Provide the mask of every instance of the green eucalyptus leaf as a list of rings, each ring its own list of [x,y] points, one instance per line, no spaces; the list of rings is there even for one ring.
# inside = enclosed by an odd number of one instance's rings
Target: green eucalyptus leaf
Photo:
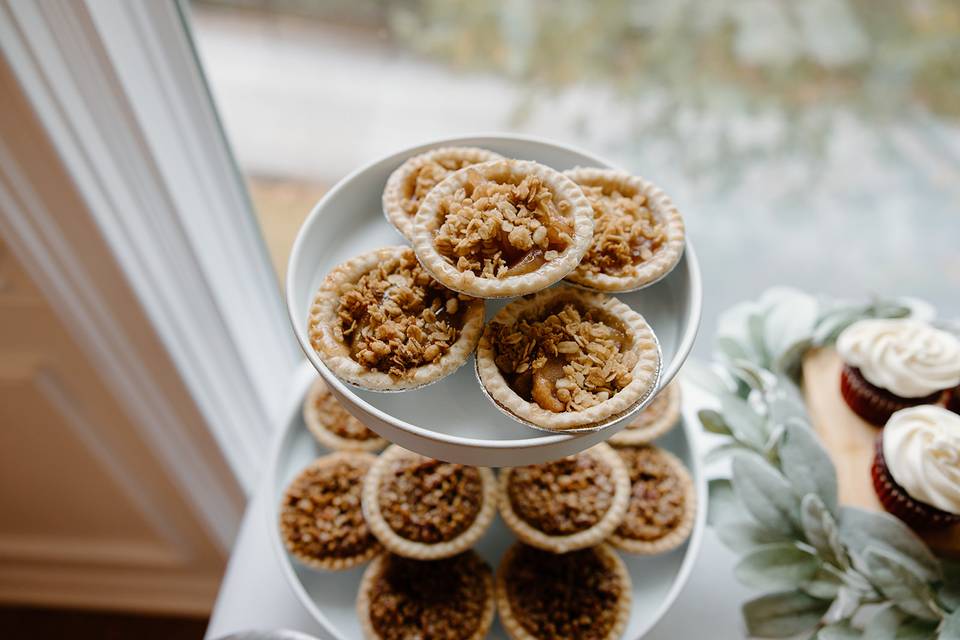
[[[754,361],[763,368],[769,369],[771,365],[771,356],[766,342],[765,329],[766,319],[764,314],[752,314],[747,319],[747,334],[751,350],[754,355]]]
[[[735,575],[745,585],[761,588],[777,588],[798,587],[813,578],[820,564],[817,557],[799,548],[794,543],[776,543],[755,548],[742,557],[735,567]]]
[[[941,640],[960,640],[960,608],[944,618],[942,625],[939,631]]]
[[[935,604],[934,597],[929,584],[887,552],[873,547],[868,547],[863,555],[867,575],[875,586],[888,598],[904,611],[920,619],[934,621],[939,620],[941,616]]]
[[[804,354],[810,349],[813,343],[809,337],[793,344],[776,358],[772,365],[774,371],[781,372],[787,376],[796,383],[799,383],[802,373],[802,362]]]
[[[705,430],[709,432],[724,435],[732,435],[732,431],[725,421],[720,413],[714,410],[708,409],[703,409],[698,412],[699,419]]]
[[[862,311],[858,309],[841,308],[833,311],[819,319],[816,327],[812,335],[813,344],[817,346],[823,346],[833,344],[842,332],[850,325],[863,317]]]
[[[753,450],[737,442],[729,442],[713,447],[706,452],[703,457],[703,462],[708,465],[718,461],[727,459],[733,454],[739,452],[752,452]]]
[[[720,398],[722,413],[725,421],[729,426],[735,438],[742,443],[754,449],[762,449],[769,435],[764,419],[750,405],[746,400],[732,395],[727,395]]]
[[[795,533],[799,519],[799,502],[787,480],[768,462],[758,455],[742,453],[734,456],[732,463],[733,475],[732,484],[740,501],[757,521],[769,529],[789,535]]]
[[[916,618],[902,622],[896,633],[895,640],[944,640],[937,631],[937,623],[925,620],[915,619]]]
[[[837,597],[840,587],[844,584],[840,578],[834,573],[828,571],[821,567],[817,571],[810,580],[801,587],[804,592],[814,597],[827,600],[832,600]]]
[[[690,358],[685,362],[683,369],[683,378],[712,395],[719,397],[733,392],[733,388],[731,384],[723,378],[713,369],[711,364],[703,362],[699,360]]]
[[[949,610],[960,610],[960,562],[943,559],[942,561],[943,573],[943,580],[937,592],[938,598],[942,605]]]
[[[730,480],[721,478],[708,480],[708,492],[709,498],[707,520],[712,527],[721,522],[733,520],[742,517],[743,509],[735,493]]]
[[[718,336],[715,341],[716,349],[730,361],[748,359],[749,355],[746,349],[738,341],[731,337],[727,336]]]
[[[791,536],[776,531],[772,531],[746,517],[735,519],[723,520],[713,526],[721,542],[728,548],[737,553],[746,553],[758,547],[774,543],[792,542]]]
[[[762,390],[767,388],[772,381],[767,379],[766,372],[747,360],[739,360],[730,365],[729,370],[734,377],[753,390]]]
[[[895,640],[899,626],[908,616],[894,605],[890,605],[879,610],[869,619],[864,628],[864,637],[874,640]]]
[[[836,623],[850,618],[854,615],[861,605],[862,598],[860,592],[847,586],[841,586],[838,590],[837,594],[832,603],[830,608],[825,616],[825,620],[830,623]]]
[[[770,421],[774,424],[785,424],[789,421],[798,421],[809,425],[809,419],[806,409],[801,400],[792,389],[780,382],[767,396],[766,403]]]
[[[743,604],[742,611],[748,631],[753,636],[776,638],[789,637],[815,628],[830,606],[829,601],[814,598],[800,591],[788,591],[762,596]]]
[[[922,540],[900,520],[886,513],[874,512],[852,507],[842,507],[838,521],[841,541],[857,564],[863,565],[863,551],[869,546],[887,552],[923,580],[929,582],[937,582],[941,577],[941,568],[939,562]]]
[[[849,621],[843,621],[821,627],[816,636],[817,640],[854,640],[863,637],[861,631],[851,626]]]
[[[837,479],[835,467],[826,451],[812,430],[804,424],[791,420],[784,425],[785,435],[781,440],[778,450],[782,471],[799,495],[816,494],[833,515],[837,513]]]
[[[846,568],[850,565],[846,552],[839,540],[839,531],[835,520],[818,494],[809,493],[801,500],[801,524],[807,542],[816,548],[821,557],[841,568]]]

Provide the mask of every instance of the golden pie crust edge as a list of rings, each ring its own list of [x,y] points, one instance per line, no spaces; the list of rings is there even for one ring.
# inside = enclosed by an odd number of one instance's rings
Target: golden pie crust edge
[[[381,513],[379,499],[380,485],[385,473],[393,462],[405,456],[417,456],[427,460],[425,456],[409,451],[397,445],[392,445],[377,458],[365,477],[361,500],[364,516],[373,534],[387,550],[404,557],[419,560],[433,560],[451,557],[471,548],[484,534],[492,523],[496,512],[497,498],[497,488],[496,479],[491,469],[484,467],[475,467],[479,471],[482,487],[482,502],[476,517],[469,527],[452,540],[435,543],[425,543],[412,541],[398,535],[388,524]]]
[[[572,534],[559,536],[547,534],[524,521],[515,511],[510,500],[508,491],[513,468],[503,468],[499,473],[497,501],[500,514],[508,528],[524,543],[553,553],[561,554],[597,545],[609,537],[620,525],[625,515],[629,500],[630,480],[626,466],[618,454],[608,444],[600,443],[576,455],[589,455],[609,469],[615,489],[609,508],[597,523],[585,530]]]
[[[572,179],[553,169],[532,161],[504,159],[466,167],[452,174],[435,187],[424,200],[414,220],[412,243],[421,264],[442,284],[456,291],[481,298],[498,298],[524,295],[541,290],[563,279],[577,266],[590,246],[594,224],[592,207],[580,188]],[[434,236],[441,223],[437,214],[441,199],[451,195],[466,182],[469,171],[476,171],[491,179],[508,176],[517,181],[528,175],[537,176],[553,192],[555,204],[564,199],[571,204],[570,214],[574,227],[572,242],[558,257],[530,273],[502,279],[479,277],[471,271],[461,272],[435,249]]]
[[[320,445],[332,451],[357,451],[378,452],[388,444],[387,440],[379,436],[362,440],[347,438],[338,435],[327,428],[324,424],[315,405],[316,398],[325,394],[332,394],[322,378],[318,377],[311,386],[304,400],[302,411],[303,420],[308,430]],[[346,408],[347,413],[352,416]]]
[[[628,425],[609,438],[607,442],[615,446],[626,446],[648,444],[673,429],[679,422],[681,415],[681,391],[679,382],[673,381],[657,394],[662,393],[666,395],[667,403],[664,413],[651,424],[639,427],[632,427]],[[643,409],[640,413],[647,410]]]
[[[380,640],[380,636],[376,633],[370,618],[370,591],[381,572],[383,564],[387,558],[386,554],[382,554],[373,560],[364,572],[359,587],[356,604],[356,611],[365,640]],[[495,610],[494,578],[488,569],[484,574],[485,599],[483,612],[479,629],[467,640],[481,640],[486,637],[492,624]]]
[[[489,150],[476,147],[458,147],[436,148],[409,158],[389,175],[382,196],[382,207],[386,219],[408,240],[412,240],[413,217],[406,213],[403,206],[405,187],[412,174],[426,162],[442,159],[464,160],[474,164],[502,159],[501,155]]]
[[[677,476],[684,494],[684,514],[678,526],[663,537],[657,540],[649,541],[638,540],[621,536],[614,531],[609,537],[607,541],[616,548],[634,555],[653,555],[665,553],[678,547],[686,541],[691,533],[695,522],[697,509],[697,497],[695,487],[690,475],[685,466],[674,454],[659,447],[648,445],[657,450],[664,458]]]
[[[614,186],[641,193],[646,196],[648,208],[663,225],[667,239],[650,260],[634,266],[633,273],[626,275],[612,275],[588,272],[579,266],[567,276],[567,280],[592,289],[608,292],[622,292],[633,291],[655,283],[664,277],[679,263],[685,249],[685,225],[681,215],[669,197],[657,186],[641,177],[616,170],[578,167],[563,173],[579,184],[586,186]]]
[[[528,402],[513,390],[495,363],[495,350],[485,330],[477,346],[476,368],[482,385],[491,399],[510,416],[548,430],[559,431],[586,427],[627,412],[650,395],[657,385],[661,368],[660,348],[656,336],[643,317],[621,301],[604,294],[584,291],[568,286],[560,286],[538,293],[531,297],[514,301],[499,311],[487,326],[495,322],[511,325],[521,316],[531,312],[535,317],[556,302],[568,300],[580,303],[583,307],[595,307],[618,319],[623,323],[633,340],[631,348],[637,352],[638,360],[632,371],[632,381],[623,389],[604,402],[579,411],[556,413],[544,409],[534,402]]]
[[[304,474],[310,470],[319,469],[336,464],[342,461],[351,462],[363,459],[369,463],[368,472],[376,460],[376,456],[370,453],[357,451],[340,451],[325,455],[316,459],[301,470],[287,486],[284,490],[278,520],[281,527],[280,532],[285,549],[300,563],[311,568],[326,571],[340,571],[349,569],[365,563],[382,552],[384,547],[375,539],[368,549],[362,553],[348,558],[318,558],[300,553],[294,549],[284,533],[282,527],[282,517],[285,505],[289,497],[289,488]]]
[[[615,640],[623,635],[630,616],[632,604],[632,581],[624,563],[614,550],[608,544],[599,544],[594,549],[610,567],[621,583],[622,593],[617,604],[616,620],[603,640]],[[511,640],[542,640],[527,631],[513,612],[508,593],[507,584],[506,567],[512,562],[520,543],[514,543],[501,558],[496,577],[496,604],[500,621]]]
[[[414,389],[435,382],[452,373],[465,363],[474,350],[483,327],[484,313],[484,300],[478,299],[465,303],[467,307],[458,339],[438,361],[409,370],[408,375],[399,379],[384,372],[373,371],[357,362],[350,355],[348,346],[336,340],[331,329],[337,321],[337,309],[340,297],[340,287],[347,283],[354,283],[364,274],[376,267],[380,262],[397,256],[411,249],[405,246],[392,246],[375,250],[350,259],[333,268],[324,280],[316,294],[310,309],[308,321],[308,335],[311,345],[322,361],[335,376],[351,384],[373,391],[396,391]]]

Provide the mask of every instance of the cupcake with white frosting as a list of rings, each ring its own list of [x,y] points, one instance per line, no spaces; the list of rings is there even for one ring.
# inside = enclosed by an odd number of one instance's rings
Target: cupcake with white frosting
[[[878,497],[885,509],[911,526],[919,529],[949,526],[960,522],[960,416],[938,406],[927,405],[905,409],[895,413],[887,423],[878,440],[872,470],[873,484]]]
[[[837,339],[837,350],[844,363],[840,384],[843,397],[852,410],[865,420],[877,426],[883,426],[893,413],[909,407],[939,403],[946,391],[960,384],[960,340],[950,333],[936,329],[927,323],[912,319],[868,319],[852,324]]]

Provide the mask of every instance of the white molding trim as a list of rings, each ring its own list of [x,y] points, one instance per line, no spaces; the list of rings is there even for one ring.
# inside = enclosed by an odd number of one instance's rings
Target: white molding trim
[[[89,314],[76,322],[79,342],[88,345],[134,413],[187,491],[210,494],[201,500],[207,510],[217,492],[202,476],[203,457],[191,450],[190,425],[172,426],[177,417],[153,391],[151,365],[137,359],[134,333],[145,330],[155,332],[240,484],[249,494],[301,355],[289,329],[275,279],[244,187],[234,167],[178,3],[149,0],[47,0],[43,2],[0,0],[0,47],[86,207],[70,215],[90,218],[152,326],[125,327],[123,313],[109,307],[112,283],[98,281],[85,265],[94,259],[78,238],[63,232],[60,212],[46,210],[38,192],[39,177],[19,174],[15,150],[0,148],[0,231],[51,301],[68,316]],[[229,537],[222,527],[217,536],[224,543]],[[237,517],[228,517],[229,528],[236,526]]]

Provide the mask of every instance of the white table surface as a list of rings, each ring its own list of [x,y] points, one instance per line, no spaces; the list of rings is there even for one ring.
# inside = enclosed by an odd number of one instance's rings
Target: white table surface
[[[269,478],[264,476],[246,512],[206,634],[209,640],[239,631],[283,628],[301,631],[322,637],[322,629],[299,602],[283,576],[268,537],[268,527],[273,520]],[[739,611],[742,603],[750,598],[752,593],[733,579],[735,556],[723,547],[709,526],[704,535],[700,552],[690,578],[673,607],[643,640],[673,640],[687,638],[710,638],[716,640],[743,638],[745,634]],[[704,398],[688,385],[684,385],[684,413],[688,420],[693,418],[698,407],[704,403]],[[706,449],[708,435],[693,444],[700,454]]]

